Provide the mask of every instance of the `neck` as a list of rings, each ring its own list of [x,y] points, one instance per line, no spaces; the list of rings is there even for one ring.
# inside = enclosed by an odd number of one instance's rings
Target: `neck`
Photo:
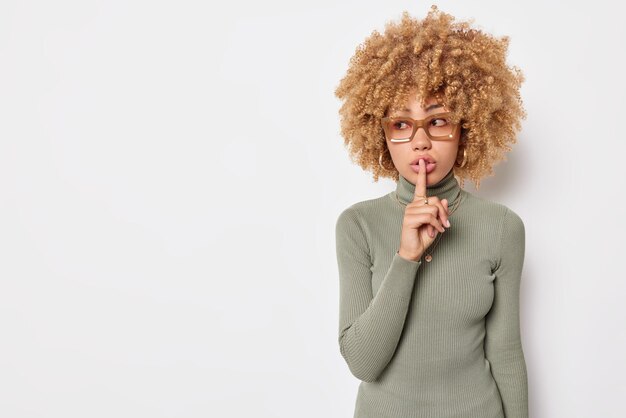
[[[447,175],[437,183],[426,187],[426,196],[437,196],[440,200],[447,199],[449,208],[453,204],[454,200],[459,192],[460,187],[454,175],[454,171],[452,168]],[[399,199],[402,203],[407,204],[414,200],[415,189],[415,185],[401,175],[399,175],[399,181],[397,182],[396,193]]]

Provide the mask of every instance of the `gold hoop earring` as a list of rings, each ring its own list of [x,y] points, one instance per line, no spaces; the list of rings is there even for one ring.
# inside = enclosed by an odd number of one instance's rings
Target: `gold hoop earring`
[[[458,159],[458,155],[457,157],[457,161],[455,161],[455,165],[460,168],[464,167],[466,165],[467,159],[467,149],[465,148],[463,148],[463,158],[462,163],[459,164]]]
[[[393,169],[390,169],[384,166],[382,162],[383,153],[381,153],[379,157],[379,165],[386,171],[391,171],[395,170],[395,166]]]

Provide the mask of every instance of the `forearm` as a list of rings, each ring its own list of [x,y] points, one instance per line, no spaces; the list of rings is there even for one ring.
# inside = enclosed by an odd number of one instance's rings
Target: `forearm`
[[[527,370],[524,355],[521,345],[516,346],[512,346],[508,349],[489,354],[488,359],[491,365],[493,375],[498,387],[502,401],[506,418],[528,418],[528,391]]]
[[[341,353],[348,365],[353,375],[363,381],[373,381],[379,376],[392,358],[403,330],[417,271],[421,262],[404,259],[396,252],[388,271],[378,291],[365,310],[352,322],[344,325],[340,331],[339,342]],[[350,310],[350,306],[342,306],[342,309]],[[346,312],[346,316],[351,314]]]

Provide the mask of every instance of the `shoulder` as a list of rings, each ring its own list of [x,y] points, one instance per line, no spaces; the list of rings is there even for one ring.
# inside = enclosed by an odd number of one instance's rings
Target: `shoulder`
[[[352,204],[341,211],[336,222],[345,222],[351,219],[357,218],[362,222],[367,222],[368,218],[379,216],[383,213],[388,210],[390,203],[392,203],[392,192],[379,197],[363,200]]]
[[[394,203],[390,197],[391,193],[375,198],[359,201],[350,205],[342,210],[339,214],[336,221],[335,230],[337,235],[345,235],[358,236],[366,240],[371,236],[371,229],[373,225],[383,217],[388,215],[392,203]]]
[[[352,204],[341,211],[338,216],[335,225],[336,230],[355,228],[355,227],[360,228],[361,223],[359,210],[357,204]]]
[[[465,198],[463,205],[473,214],[479,215],[493,223],[497,224],[500,231],[500,235],[512,234],[519,237],[524,235],[524,223],[522,217],[513,209],[509,206],[471,193],[464,190]]]
[[[506,218],[519,222],[523,221],[517,212],[516,212],[510,207],[502,203],[491,200],[474,194],[464,190],[463,193],[465,197],[463,205],[471,209],[490,216],[492,219],[499,218],[503,220]]]

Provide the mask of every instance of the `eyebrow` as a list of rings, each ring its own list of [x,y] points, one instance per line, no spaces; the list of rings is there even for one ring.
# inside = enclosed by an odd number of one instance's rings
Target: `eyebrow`
[[[437,104],[433,104],[427,107],[425,110],[427,112],[435,108],[442,107],[443,107],[443,105],[439,103],[435,103]],[[411,112],[411,109],[406,108],[404,109],[400,110],[406,112]]]

